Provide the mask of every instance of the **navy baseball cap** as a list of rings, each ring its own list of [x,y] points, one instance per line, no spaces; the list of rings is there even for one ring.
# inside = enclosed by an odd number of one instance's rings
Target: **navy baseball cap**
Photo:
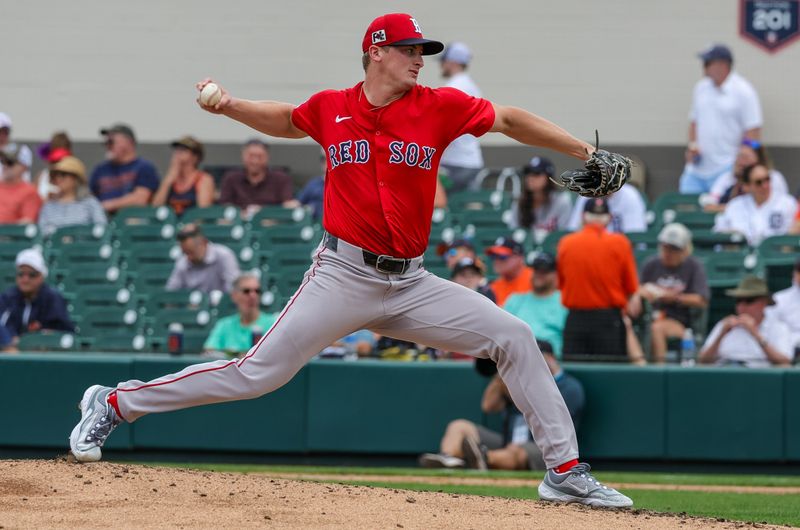
[[[733,57],[730,50],[727,46],[720,44],[714,44],[705,50],[699,53],[698,56],[705,64],[715,60],[724,60],[733,63]]]
[[[598,215],[609,214],[610,212],[607,200],[600,198],[589,198],[584,207],[584,212]]]
[[[539,252],[533,260],[531,264],[532,268],[536,271],[547,272],[552,272],[556,270],[556,261],[552,254],[545,252]]]
[[[522,169],[522,174],[545,174],[549,177],[553,177],[555,173],[555,168],[552,162],[547,157],[534,156]]]
[[[437,245],[436,251],[437,255],[441,256],[445,254],[449,250],[462,247],[470,250],[475,251],[475,247],[471,240],[464,238],[456,239],[450,243],[443,242]]]
[[[451,278],[455,277],[463,271],[468,269],[472,269],[481,275],[485,275],[485,266],[482,261],[478,259],[474,259],[470,257],[462,257],[456,264],[453,269],[451,274]]]
[[[494,245],[486,249],[485,252],[489,257],[507,257],[513,255],[524,255],[524,249],[522,245],[509,236],[505,236],[497,239]]]
[[[100,134],[103,136],[108,136],[112,134],[120,134],[124,135],[128,137],[135,143],[136,139],[133,129],[129,125],[122,123],[116,123],[111,126],[100,129]]]
[[[434,55],[440,53],[444,48],[444,43],[424,38],[420,26],[414,17],[405,13],[391,13],[377,17],[368,27],[362,41],[362,53],[366,53],[371,45],[382,46],[423,45],[422,55]]]

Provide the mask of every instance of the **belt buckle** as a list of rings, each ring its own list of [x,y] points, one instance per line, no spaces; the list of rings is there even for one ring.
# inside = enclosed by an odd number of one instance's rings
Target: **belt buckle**
[[[406,260],[402,260],[388,255],[378,255],[376,261],[375,267],[378,272],[389,274],[402,274],[406,271],[407,264]],[[402,267],[399,273],[392,269],[388,269],[383,267],[383,263],[395,263],[399,261],[402,261],[403,263]]]

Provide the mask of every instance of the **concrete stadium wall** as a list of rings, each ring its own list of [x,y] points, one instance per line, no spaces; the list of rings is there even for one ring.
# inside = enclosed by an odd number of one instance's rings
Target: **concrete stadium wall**
[[[691,88],[701,74],[696,52],[715,40],[732,45],[739,71],[753,82],[761,94],[766,116],[765,139],[772,146],[800,146],[800,107],[796,103],[796,88],[800,82],[800,43],[796,42],[773,56],[738,37],[738,2],[727,0],[652,2],[633,0],[555,2],[515,0],[489,5],[483,2],[409,0],[401,5],[359,0],[348,2],[299,1],[277,2],[248,0],[222,4],[209,0],[187,3],[152,0],[124,3],[89,0],[78,2],[4,2],[0,31],[7,43],[0,92],[0,110],[12,114],[19,139],[41,140],[58,128],[67,128],[78,140],[95,140],[99,126],[120,120],[132,123],[144,141],[161,142],[190,131],[210,142],[237,142],[248,135],[241,126],[197,111],[193,83],[206,76],[214,76],[240,97],[301,102],[320,88],[352,86],[360,77],[360,42],[369,20],[387,10],[403,8],[418,18],[426,35],[446,41],[463,40],[476,50],[472,72],[487,97],[499,103],[522,106],[554,120],[581,137],[589,139],[597,127],[605,144],[657,146],[685,144]],[[430,59],[420,82],[437,86],[441,81],[435,59]],[[487,146],[511,143],[497,134],[485,140]]]
[[[458,417],[497,426],[496,417],[483,417],[479,411],[480,397],[487,381],[475,372],[471,363],[418,363],[313,361],[282,389],[256,400],[214,405],[147,417],[120,428],[109,440],[108,449],[245,452],[299,454],[380,454],[411,455],[436,449],[445,425]],[[800,462],[800,374],[797,370],[652,367],[565,364],[565,368],[582,381],[586,391],[586,408],[579,433],[582,455],[586,459],[754,462]],[[181,369],[198,358],[88,354],[72,355],[26,354],[0,357],[0,401],[7,404],[24,403],[25,407],[0,406],[0,448],[52,448],[63,452],[68,434],[79,417],[75,405],[87,385],[133,379],[146,380]]]

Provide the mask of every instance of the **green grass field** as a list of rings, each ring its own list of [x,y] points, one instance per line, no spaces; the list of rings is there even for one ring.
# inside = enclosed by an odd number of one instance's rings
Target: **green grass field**
[[[633,498],[636,508],[664,512],[678,513],[753,522],[800,526],[800,493],[735,493],[731,492],[637,489],[634,484],[659,485],[773,487],[800,487],[800,476],[679,474],[624,472],[602,472],[597,474],[603,482],[630,484],[623,491]],[[499,472],[479,473],[472,471],[431,470],[407,468],[272,466],[215,464],[154,464],[205,470],[250,473],[341,475],[361,475],[358,480],[329,480],[334,482],[419,491],[428,491],[526,499],[538,499],[535,488],[528,486],[511,486],[503,484],[503,479],[541,479],[541,472]],[[414,482],[413,477],[451,477],[454,484],[433,484]],[[497,479],[498,485],[476,485],[454,483],[469,478]],[[408,482],[403,482],[402,477],[410,477]],[[383,477],[392,477],[391,481],[380,479]]]

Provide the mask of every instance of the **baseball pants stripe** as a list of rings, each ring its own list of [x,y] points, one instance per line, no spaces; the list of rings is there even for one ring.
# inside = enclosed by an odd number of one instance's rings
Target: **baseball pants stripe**
[[[419,266],[421,259],[415,260],[409,272],[401,275],[379,273],[375,268],[364,265],[361,249],[340,240],[336,251],[321,247],[300,288],[269,332],[241,362],[218,361],[191,366],[179,372],[148,382],[134,380],[119,384],[117,398],[121,414],[129,422],[149,413],[170,411],[205,404],[254,398],[275,390],[288,382],[313,356],[336,340],[359,329],[369,329],[381,334],[438,348],[494,359],[517,407],[523,412],[549,468],[578,457],[577,441],[569,413],[528,326],[474,291],[435,276]]]

